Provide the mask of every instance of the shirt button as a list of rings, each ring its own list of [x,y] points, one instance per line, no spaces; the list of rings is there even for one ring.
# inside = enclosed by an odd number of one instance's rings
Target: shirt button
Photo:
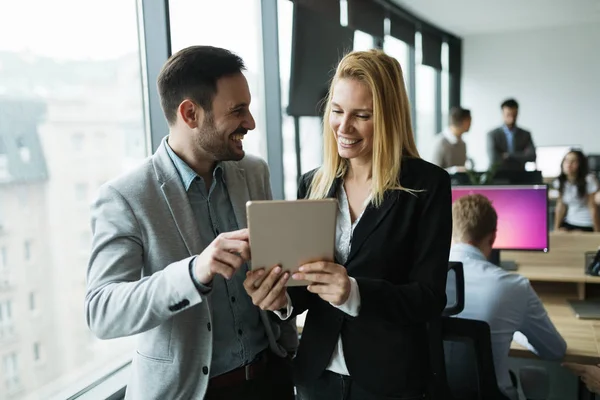
[[[205,366],[202,368],[203,373],[205,374],[203,375],[208,375],[208,368],[209,367]]]
[[[244,334],[243,333],[243,332],[240,328],[238,331],[239,336],[240,335]]]
[[[210,333],[211,330],[211,326],[210,321],[207,325],[207,328]]]
[[[234,303],[235,302],[235,298],[233,295],[231,298],[231,302]]]

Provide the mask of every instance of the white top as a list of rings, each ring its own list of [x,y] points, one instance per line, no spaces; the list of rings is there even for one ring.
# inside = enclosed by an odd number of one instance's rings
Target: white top
[[[567,207],[567,213],[564,221],[569,224],[581,227],[594,227],[592,216],[588,204],[588,197],[580,198],[577,192],[577,186],[569,181],[566,181],[562,197],[562,201]],[[596,193],[599,190],[598,183],[594,175],[590,174],[586,178],[586,192],[588,195]],[[559,189],[559,181],[555,180],[553,184],[555,189]]]
[[[350,252],[353,232],[364,212],[352,223],[351,218],[348,199],[342,183],[337,189],[338,211],[336,223],[335,258],[342,264],[346,262]],[[358,285],[355,279],[350,277],[351,288],[349,296],[346,302],[339,306],[329,303],[334,307],[353,317],[358,316],[360,308],[360,295]],[[326,369],[342,375],[350,375],[344,357],[342,340],[340,335],[329,362]],[[290,297],[287,295],[288,303],[285,315],[279,311],[274,311],[275,314],[284,320],[290,317],[293,310],[293,306]],[[369,204],[370,196],[366,199],[365,204]]]
[[[463,263],[465,286],[465,308],[457,317],[485,321],[490,325],[492,348],[496,374],[499,387],[510,399],[518,398],[510,379],[508,363],[510,346],[513,339],[543,359],[554,360],[562,359],[566,351],[566,343],[551,321],[541,301],[531,286],[529,280],[518,274],[508,272],[487,261],[480,250],[468,244],[454,244],[451,249],[450,261],[458,261]],[[447,289],[450,296],[453,289]]]

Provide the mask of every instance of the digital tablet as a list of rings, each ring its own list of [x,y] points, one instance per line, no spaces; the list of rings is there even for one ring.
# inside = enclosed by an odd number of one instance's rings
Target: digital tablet
[[[268,270],[279,264],[284,271],[289,271],[292,275],[303,264],[316,261],[334,261],[335,234],[338,203],[336,199],[321,199],[323,200],[259,201],[249,201],[246,206],[251,254],[250,269],[266,268]],[[297,281],[290,278],[286,286],[299,286],[308,285],[307,281]]]

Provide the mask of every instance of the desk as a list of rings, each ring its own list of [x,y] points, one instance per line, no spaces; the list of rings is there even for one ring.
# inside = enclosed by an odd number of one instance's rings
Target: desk
[[[567,354],[565,360],[574,362],[600,364],[600,320],[582,320],[577,318],[566,299],[586,299],[586,285],[600,285],[600,278],[586,275],[584,269],[585,262],[584,253],[588,251],[595,251],[600,245],[600,233],[576,233],[550,232],[550,253],[520,252],[502,252],[502,258],[514,260],[518,263],[518,270],[514,273],[519,273],[529,279],[542,301],[551,319],[567,343]],[[511,346],[510,355],[514,357],[529,358],[535,358],[535,355],[514,342]]]
[[[549,315],[556,327],[567,343],[567,353],[565,357],[565,361],[582,363],[587,364],[596,364],[600,363],[600,320],[583,320],[576,318],[572,310],[567,302],[567,297],[575,297],[573,296],[567,296],[563,293],[553,294],[548,294],[540,293],[540,296]],[[509,353],[511,357],[528,358],[537,358],[537,356],[515,342],[513,342]]]
[[[548,253],[534,252],[519,252],[503,251],[500,258],[517,261],[518,267],[517,272],[534,282],[576,283],[577,288],[577,298],[584,300],[586,295],[586,284],[600,284],[600,277],[589,276],[585,274],[585,251],[596,251],[600,246],[600,233],[577,233],[551,232],[549,236],[550,244]]]

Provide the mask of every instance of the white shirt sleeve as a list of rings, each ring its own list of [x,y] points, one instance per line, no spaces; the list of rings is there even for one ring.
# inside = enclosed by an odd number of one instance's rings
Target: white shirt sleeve
[[[351,287],[349,296],[345,303],[338,306],[330,303],[333,306],[337,308],[350,316],[355,317],[359,315],[361,301],[360,296],[358,285],[354,278],[350,277],[349,279],[350,281]]]
[[[287,292],[286,293],[287,303],[285,313],[284,313],[280,310],[273,311],[274,314],[278,316],[281,320],[288,320],[291,315],[293,311],[293,306],[290,298]]]
[[[597,192],[599,188],[598,187],[598,183],[596,177],[591,174],[586,177],[586,189],[588,194],[592,194]]]
[[[550,319],[541,301],[533,289],[528,281],[526,281],[528,294],[527,305],[527,310],[519,331],[526,337],[525,341],[517,335],[516,339],[537,355],[544,359],[551,360],[560,360],[564,357],[567,347],[566,343]]]

